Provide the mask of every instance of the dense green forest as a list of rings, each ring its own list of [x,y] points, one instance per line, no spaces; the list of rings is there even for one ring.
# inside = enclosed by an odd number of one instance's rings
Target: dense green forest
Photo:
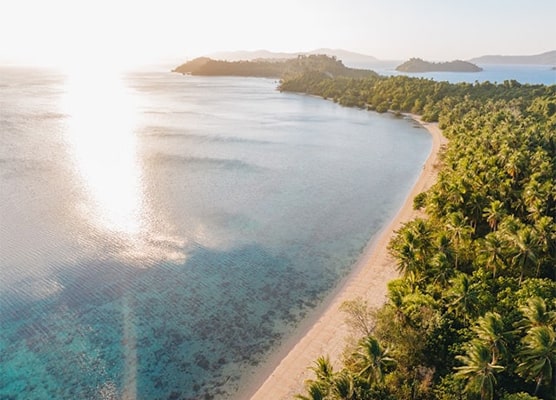
[[[454,84],[401,76],[363,79],[336,78],[314,71],[284,79],[278,89],[318,95],[345,105],[380,111],[409,112],[422,115],[425,121],[438,121],[449,143],[442,156],[442,163],[437,183],[428,191],[415,197],[414,208],[423,210],[425,217],[408,222],[397,233],[389,247],[397,262],[400,278],[389,283],[387,304],[376,310],[369,309],[362,299],[345,304],[346,317],[361,339],[346,349],[343,367],[335,372],[325,355],[313,363],[314,379],[306,382],[306,392],[299,395],[299,399],[421,399],[425,400],[482,399],[524,400],[531,399],[555,399],[556,365],[556,86],[522,85],[515,81]]]
[[[330,57],[325,55],[311,55],[305,56],[301,55],[296,58],[284,60],[275,60],[231,61],[215,60],[205,57],[197,58],[181,65],[175,68],[173,72],[196,75],[215,76],[245,76],[254,77],[287,78],[292,75],[296,76],[308,71],[315,71],[324,74],[329,77],[340,77],[338,76],[357,78],[374,77],[378,76],[375,72],[368,70],[349,68],[345,66],[342,62],[334,57]]]

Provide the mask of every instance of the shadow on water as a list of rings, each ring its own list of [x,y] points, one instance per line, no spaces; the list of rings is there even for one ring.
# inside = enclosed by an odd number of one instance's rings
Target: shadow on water
[[[257,244],[221,251],[200,247],[193,250],[184,264],[165,263],[141,269],[110,261],[92,261],[63,267],[55,274],[58,290],[41,299],[20,291],[4,292],[0,322],[4,330],[0,350],[1,362],[0,398],[24,393],[26,398],[56,397],[67,398],[117,398],[130,396],[140,398],[214,398],[231,396],[239,389],[240,377],[263,361],[287,333],[291,332],[308,311],[312,310],[337,277],[316,271],[310,273],[293,266],[292,261],[283,255],[276,255]],[[24,368],[17,368],[23,356],[34,360]]]

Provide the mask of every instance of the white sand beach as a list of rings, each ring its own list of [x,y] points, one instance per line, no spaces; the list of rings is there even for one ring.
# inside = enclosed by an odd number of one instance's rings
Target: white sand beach
[[[345,323],[345,314],[340,311],[340,305],[345,301],[360,297],[366,300],[371,307],[379,307],[385,302],[388,282],[398,276],[395,262],[388,252],[387,247],[396,230],[404,223],[416,217],[420,212],[413,210],[413,200],[415,196],[431,187],[437,178],[440,149],[447,143],[436,123],[425,123],[417,115],[405,114],[419,123],[432,135],[433,143],[431,152],[423,167],[423,171],[404,204],[390,224],[379,234],[378,238],[372,240],[348,279],[315,323],[281,361],[253,395],[251,400],[281,400],[292,399],[295,395],[304,391],[304,381],[312,377],[312,372],[308,369],[319,356],[328,355],[335,367],[339,367],[341,355],[344,349],[349,330]]]

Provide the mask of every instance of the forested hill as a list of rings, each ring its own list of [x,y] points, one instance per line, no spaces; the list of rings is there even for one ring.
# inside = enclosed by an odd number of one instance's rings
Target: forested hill
[[[308,55],[286,60],[264,60],[242,61],[224,61],[201,57],[185,63],[175,68],[172,72],[195,75],[218,76],[240,76],[257,77],[280,78],[302,74],[309,71],[318,72],[330,77],[350,77],[355,78],[374,77],[378,76],[375,72],[368,70],[348,68],[338,59],[324,55]]]
[[[458,60],[447,62],[442,62],[438,63],[425,61],[419,58],[413,58],[396,67],[396,71],[407,72],[479,72],[483,69],[469,62]]]
[[[511,80],[498,85],[487,82],[454,84],[404,76],[364,79],[330,78],[314,73],[282,81],[280,89],[322,96],[346,105],[420,114],[428,121],[437,121],[450,142],[443,154],[438,181],[430,190],[415,197],[414,207],[423,210],[426,216],[409,222],[399,230],[389,247],[400,273],[400,278],[389,283],[386,305],[371,311],[363,300],[344,304],[347,320],[360,339],[347,347],[343,367],[335,372],[325,354],[312,365],[316,377],[306,383],[306,393],[300,394],[299,399],[420,400],[555,400],[556,392],[556,86],[523,85]]]

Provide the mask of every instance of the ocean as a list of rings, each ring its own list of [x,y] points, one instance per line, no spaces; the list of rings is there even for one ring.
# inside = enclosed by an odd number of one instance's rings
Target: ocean
[[[358,66],[361,68],[367,68],[372,69],[384,76],[402,75],[455,83],[465,82],[469,83],[482,82],[488,82],[501,84],[507,80],[515,80],[522,84],[537,84],[552,85],[556,84],[556,70],[552,69],[555,66],[545,65],[519,65],[497,64],[476,64],[484,70],[477,72],[439,72],[409,73],[399,72],[394,69],[403,62],[383,62],[371,65],[367,64]]]
[[[0,80],[0,399],[206,399],[233,398],[302,326],[303,322],[311,319],[349,272],[367,244],[397,212],[418,176],[432,145],[426,130],[407,119],[348,108],[314,97],[277,92],[275,80],[225,77],[211,78],[184,76],[163,71],[139,71],[123,74],[83,74],[31,68],[1,67]]]

